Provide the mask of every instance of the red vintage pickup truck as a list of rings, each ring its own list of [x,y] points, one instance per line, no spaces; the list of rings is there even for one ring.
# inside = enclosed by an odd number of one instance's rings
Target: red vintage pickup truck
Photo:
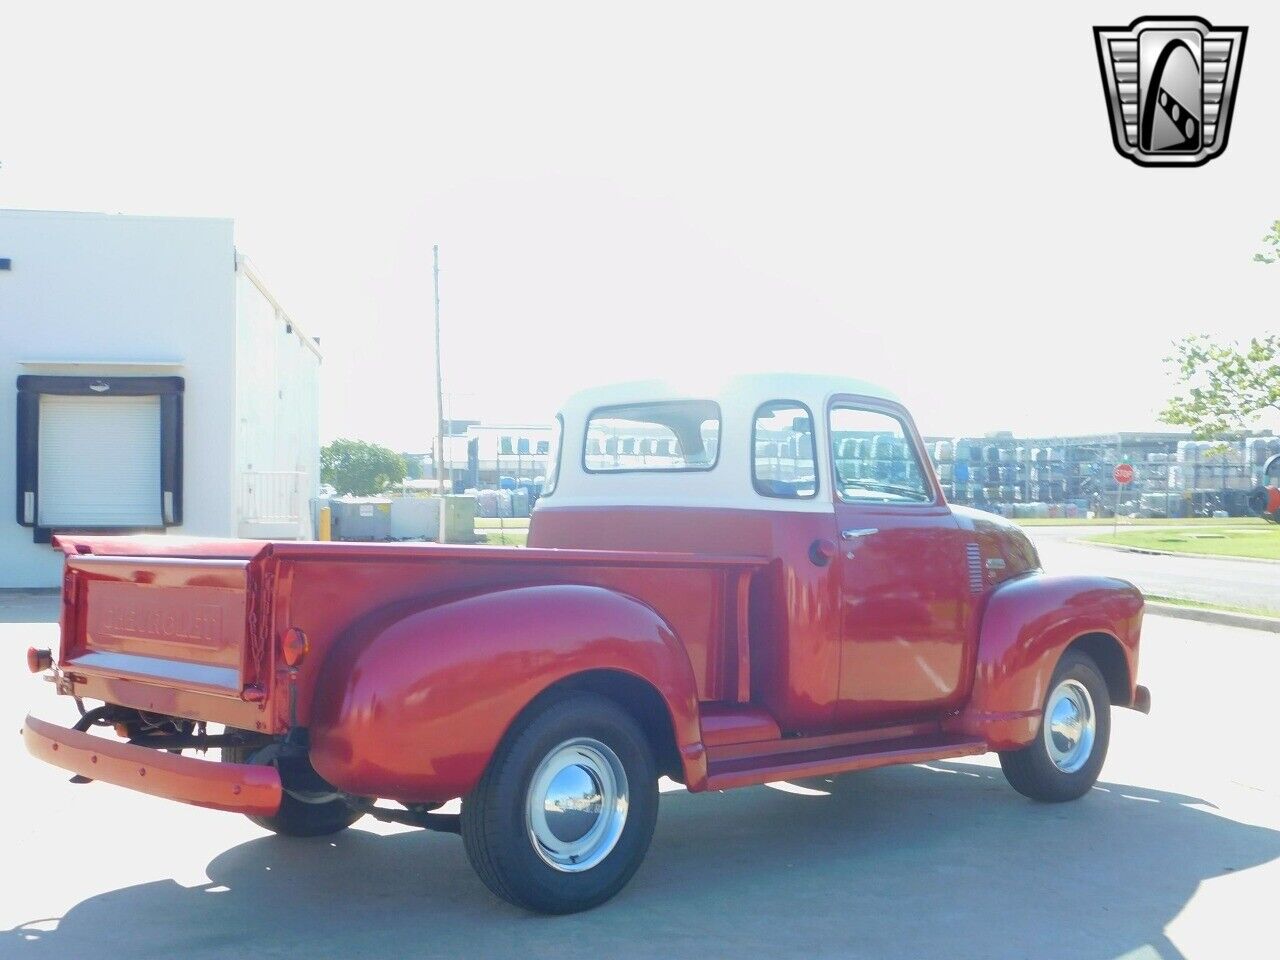
[[[1011,786],[1037,801],[1065,801],[1087,793],[1105,761],[1113,705],[1148,711],[1151,697],[1136,681],[1143,598],[1126,582],[1101,577],[1045,575],[1029,539],[1001,518],[947,505],[909,413],[890,393],[861,381],[813,376],[752,376],[694,389],[652,382],[580,392],[561,412],[554,472],[532,518],[528,548],[59,536],[66,557],[60,651],[31,650],[27,659],[84,711],[74,730],[28,716],[23,735],[32,754],[77,776],[245,815],[272,831],[307,836],[333,833],[366,815],[460,833],[475,870],[495,894],[532,910],[563,913],[595,906],[615,894],[636,872],[655,828],[661,774],[697,792],[996,751]],[[221,762],[181,754],[219,749]],[[436,812],[461,797],[461,815]]]

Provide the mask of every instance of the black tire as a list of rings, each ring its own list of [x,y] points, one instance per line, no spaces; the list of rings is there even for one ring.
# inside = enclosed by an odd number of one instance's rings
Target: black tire
[[[1080,651],[1068,651],[1061,658],[1054,672],[1042,709],[1041,722],[1034,740],[1022,749],[998,753],[1002,769],[1011,786],[1026,797],[1043,802],[1062,802],[1077,799],[1087,793],[1097,781],[1107,753],[1110,730],[1110,701],[1108,687],[1093,660]],[[1095,722],[1092,746],[1082,765],[1068,772],[1058,766],[1051,755],[1044,728],[1047,718],[1045,714],[1055,693],[1063,683],[1070,681],[1082,686],[1087,692],[1092,703]]]
[[[319,802],[308,802],[288,793],[286,783],[280,806],[276,813],[270,816],[245,814],[250,821],[263,828],[277,834],[294,837],[314,837],[331,835],[347,828],[357,821],[364,813],[340,799]],[[224,762],[243,763],[270,763],[275,752],[269,747],[255,751],[246,747],[226,747],[221,751]]]
[[[646,854],[654,829],[658,805],[657,772],[650,747],[638,723],[613,700],[595,694],[579,693],[546,704],[511,730],[492,758],[477,787],[462,801],[461,832],[468,858],[484,884],[497,896],[533,912],[564,914],[589,909],[610,899],[631,879]],[[627,807],[620,835],[595,866],[571,872],[553,866],[534,838],[534,829],[525,815],[535,776],[569,745],[579,742],[603,744],[625,772]]]

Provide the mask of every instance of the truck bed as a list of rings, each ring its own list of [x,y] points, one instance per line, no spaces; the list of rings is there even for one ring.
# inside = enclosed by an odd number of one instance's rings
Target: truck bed
[[[569,583],[601,586],[630,595],[652,607],[668,622],[688,653],[700,700],[749,700],[748,590],[752,573],[765,565],[764,558],[647,552],[441,545],[213,540],[170,537],[59,537],[55,540],[68,556],[64,589],[63,640],[59,658],[67,692],[125,706],[268,733],[279,733],[289,722],[278,650],[280,636],[293,626],[306,632],[312,652],[301,670],[297,718],[305,724],[310,713],[311,670],[350,625],[381,611],[413,604],[425,606],[479,592],[538,584]]]

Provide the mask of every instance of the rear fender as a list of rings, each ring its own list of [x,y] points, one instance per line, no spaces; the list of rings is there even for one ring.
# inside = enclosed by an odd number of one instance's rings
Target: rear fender
[[[652,608],[630,597],[603,588],[578,585],[546,585],[514,588],[456,599],[424,609],[393,611],[352,627],[333,647],[319,672],[311,722],[312,765],[327,781],[350,793],[412,801],[441,801],[466,794],[474,787],[506,731],[525,708],[552,685],[583,672],[609,670],[633,675],[652,685],[667,706],[687,784],[694,790],[706,781],[705,759],[700,737],[695,680],[687,654],[668,625]]]
[[[1015,749],[1026,745],[1037,735],[1043,702],[1054,670],[1063,652],[1078,640],[1093,635],[1101,639],[1088,642],[1114,643],[1120,650],[1128,674],[1111,684],[1117,705],[1135,704],[1139,636],[1143,606],[1142,594],[1132,585],[1119,579],[1088,576],[1050,576],[1030,574],[999,586],[987,602],[981,622],[972,695],[966,707],[948,724],[961,732],[986,739],[991,750]]]

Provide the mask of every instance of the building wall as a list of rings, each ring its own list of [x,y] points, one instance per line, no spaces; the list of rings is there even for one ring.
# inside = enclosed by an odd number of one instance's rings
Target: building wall
[[[304,503],[317,495],[319,483],[319,375],[320,355],[318,347],[280,307],[251,266],[242,258],[237,260],[235,328],[236,342],[236,468],[238,485],[243,483],[244,474],[262,472],[302,472],[302,496]],[[302,536],[310,536],[310,510],[304,510]]]
[[[19,525],[15,516],[16,378],[22,374],[89,376],[179,376],[185,379],[183,446],[183,525],[169,528],[170,533],[223,536],[234,533],[235,359],[235,257],[231,220],[167,218],[31,211],[0,211],[0,258],[11,258],[11,270],[0,272],[0,452],[0,587],[52,586],[59,582],[61,558],[50,546],[32,543],[32,529]]]

